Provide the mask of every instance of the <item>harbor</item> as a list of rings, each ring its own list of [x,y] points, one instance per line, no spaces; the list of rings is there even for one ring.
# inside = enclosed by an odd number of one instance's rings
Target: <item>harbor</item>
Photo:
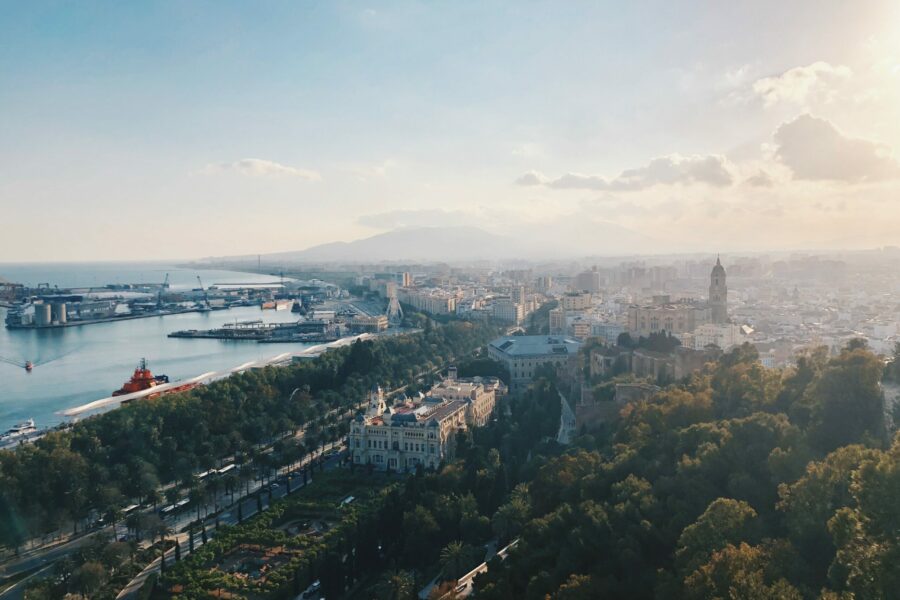
[[[160,314],[107,320],[84,327],[56,327],[0,328],[0,432],[32,419],[41,433],[68,422],[58,411],[109,397],[131,374],[140,358],[146,358],[155,372],[167,374],[172,382],[184,381],[202,374],[230,369],[235,365],[267,360],[277,352],[267,345],[219,339],[183,339],[167,337],[172,331],[218,329],[236,321],[262,320],[268,323],[295,323],[301,315],[288,309],[264,309],[258,304],[244,305],[236,304],[222,310],[167,311]],[[166,264],[85,264],[56,265],[0,265],[0,276],[9,281],[29,282],[22,286],[36,290],[38,282],[59,281],[59,290],[78,291],[105,289],[109,295],[129,297],[136,287],[160,284],[143,282],[163,282],[170,273],[168,295],[199,298],[197,275],[201,277],[211,302],[237,290],[254,288],[272,296],[281,294],[281,277],[219,270],[188,269]],[[312,305],[332,291],[305,283],[302,288],[290,290]],[[307,340],[289,349],[294,353],[316,344]],[[0,308],[0,322],[7,319],[10,308]],[[294,287],[298,284],[285,278],[284,285]],[[8,304],[22,306],[19,299]],[[74,310],[67,309],[67,321]]]
[[[220,328],[205,330],[183,330],[170,333],[168,337],[177,338],[204,339],[241,340],[263,343],[307,343],[333,341],[351,332],[347,323],[320,319],[301,319],[291,323],[267,323],[262,320],[256,320],[228,323]]]

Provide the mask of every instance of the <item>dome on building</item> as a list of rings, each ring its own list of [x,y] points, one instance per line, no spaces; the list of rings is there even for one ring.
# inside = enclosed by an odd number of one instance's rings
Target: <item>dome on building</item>
[[[725,275],[725,270],[720,261],[720,259],[717,255],[717,260],[715,265],[712,270],[712,275],[719,274]]]

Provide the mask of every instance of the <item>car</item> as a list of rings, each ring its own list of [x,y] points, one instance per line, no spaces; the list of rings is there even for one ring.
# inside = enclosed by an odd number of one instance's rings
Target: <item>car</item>
[[[321,587],[321,581],[317,580],[311,584],[304,593],[303,596],[304,599],[310,599],[317,598]]]

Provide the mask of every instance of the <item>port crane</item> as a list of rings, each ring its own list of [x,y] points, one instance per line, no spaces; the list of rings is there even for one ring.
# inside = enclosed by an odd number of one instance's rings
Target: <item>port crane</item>
[[[208,310],[210,307],[210,303],[207,291],[204,287],[201,278],[198,274],[197,278],[200,290],[203,293],[204,305]]]
[[[157,309],[160,310],[163,308],[162,294],[164,290],[168,289],[169,285],[169,273],[166,273],[164,282],[160,287],[158,291],[157,298]]]

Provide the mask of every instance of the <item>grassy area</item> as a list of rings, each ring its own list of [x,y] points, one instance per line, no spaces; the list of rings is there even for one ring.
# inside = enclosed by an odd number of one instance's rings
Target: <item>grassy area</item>
[[[359,515],[379,504],[386,487],[394,480],[383,475],[337,470],[316,475],[315,483],[278,501],[266,511],[235,527],[223,527],[215,539],[169,570],[161,580],[154,597],[161,598],[205,598],[209,595],[236,598],[290,597],[296,589],[304,589],[311,581],[326,555],[336,552],[346,555],[345,544],[355,529]],[[355,497],[353,503],[342,503],[349,496]]]

